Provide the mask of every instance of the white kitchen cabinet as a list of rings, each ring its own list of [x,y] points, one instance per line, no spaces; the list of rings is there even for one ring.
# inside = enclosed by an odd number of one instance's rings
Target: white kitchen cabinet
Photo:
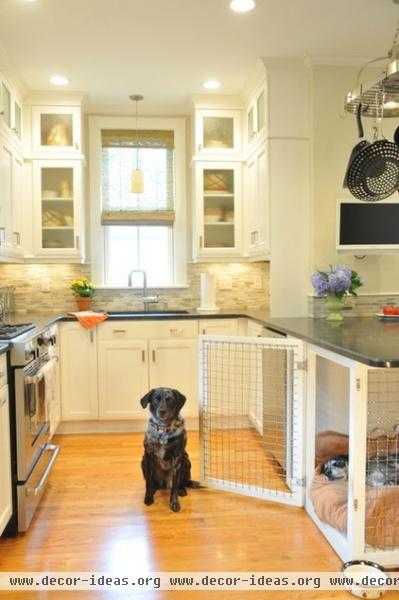
[[[201,158],[220,157],[222,154],[228,158],[241,153],[241,111],[239,110],[212,108],[214,109],[195,109],[195,144],[194,155]]]
[[[253,91],[249,98],[246,109],[246,121],[244,129],[245,148],[247,155],[253,152],[256,147],[264,138],[266,134],[266,125],[267,121],[266,102],[266,82],[262,81]]]
[[[24,176],[24,163],[23,159],[19,153],[5,137],[0,136],[0,260],[4,262],[18,262],[22,259],[24,250],[23,245],[22,224],[23,216],[23,208],[25,195]]]
[[[197,321],[154,320],[142,322],[128,321],[112,321],[102,324],[98,331],[99,413],[101,419],[129,419],[146,417],[138,401],[153,387],[173,387],[182,392],[188,399],[183,412],[187,416],[198,416],[197,363]]]
[[[269,210],[269,189],[268,166],[268,155],[266,141],[249,157],[246,163],[245,174],[244,198],[243,200],[245,219],[246,250],[249,256],[253,260],[260,260],[269,258],[270,251],[269,234],[270,213]]]
[[[241,203],[242,167],[240,162],[230,162],[203,161],[194,163],[194,196],[195,200],[194,221],[193,254],[195,260],[207,260],[240,258],[242,254],[242,208]]]
[[[247,335],[250,337],[262,337],[264,334],[263,325],[254,321],[248,318],[247,323]]]
[[[98,371],[99,393],[99,415],[101,419],[130,419],[143,417],[143,410],[139,401],[147,392],[149,388],[148,379],[148,344],[146,340],[107,340],[99,340],[98,347]]]
[[[60,345],[62,420],[113,420],[144,419],[146,415],[138,401],[153,387],[175,387],[188,398],[183,413],[186,417],[198,416],[197,364],[198,360],[197,346],[198,320],[180,320],[116,321],[112,320],[86,332],[79,323],[69,322],[60,324]]]
[[[9,395],[8,394],[6,357],[4,354],[0,356],[0,535],[2,534],[12,514],[12,490],[11,467],[10,444]]]
[[[65,262],[81,262],[84,258],[83,229],[83,211],[82,207],[83,199],[83,184],[82,161],[76,160],[34,160],[33,168],[33,256],[40,259],[57,260],[61,259]]]
[[[60,329],[61,383],[62,411],[62,420],[87,420],[98,419],[97,353],[97,329],[86,330],[78,323],[66,323],[60,325]]]
[[[199,333],[202,335],[218,335],[225,336],[223,335],[234,336],[239,335],[238,324],[238,319],[218,319],[203,319],[199,320]]]
[[[190,417],[198,417],[199,408],[198,405],[198,354],[197,339],[173,339],[171,340],[160,339],[149,341],[150,360],[149,379],[149,388],[162,387],[171,387],[179,390],[187,399],[182,411],[183,416]]]
[[[81,117],[81,110],[80,106],[62,106],[50,105],[48,106],[32,106],[31,111],[32,133],[31,131],[32,147],[32,155],[37,158],[52,157],[58,158],[63,157],[79,157],[82,152]]]
[[[0,132],[7,138],[10,143],[20,150],[22,149],[22,101],[18,93],[14,87],[10,85],[4,76],[0,72]]]

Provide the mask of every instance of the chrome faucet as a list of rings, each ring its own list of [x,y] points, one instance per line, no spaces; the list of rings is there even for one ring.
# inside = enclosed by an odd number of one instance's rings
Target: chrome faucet
[[[152,296],[147,296],[147,276],[144,270],[137,269],[133,269],[128,276],[128,286],[132,288],[132,281],[134,273],[141,273],[143,278],[142,294],[144,306],[144,309],[147,310],[149,309],[149,304],[158,303],[159,299],[158,300],[158,295]]]

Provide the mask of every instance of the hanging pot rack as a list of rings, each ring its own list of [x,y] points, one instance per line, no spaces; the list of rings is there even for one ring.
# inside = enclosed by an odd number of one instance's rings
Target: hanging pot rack
[[[361,104],[361,114],[365,117],[369,117],[378,118],[380,109],[378,98],[383,94],[384,98],[384,118],[399,117],[399,20],[398,22],[393,41],[392,47],[386,56],[375,59],[365,64],[360,70],[357,77],[357,87],[347,94],[344,107],[346,111],[355,114],[357,113],[358,105]],[[391,61],[383,68],[382,74],[379,79],[375,79],[365,84],[359,83],[361,74],[367,66],[383,60]],[[397,5],[399,3],[394,0]]]

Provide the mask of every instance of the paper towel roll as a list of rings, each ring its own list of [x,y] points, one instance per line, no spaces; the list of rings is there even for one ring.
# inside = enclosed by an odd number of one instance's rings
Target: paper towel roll
[[[211,273],[200,273],[200,278],[201,306],[196,310],[203,311],[214,311],[212,312],[219,311],[215,303],[216,295],[216,276]]]

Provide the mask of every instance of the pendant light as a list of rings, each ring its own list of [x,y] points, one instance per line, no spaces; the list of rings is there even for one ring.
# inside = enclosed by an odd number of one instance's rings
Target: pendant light
[[[138,119],[138,102],[144,99],[143,95],[135,94],[128,97],[136,103],[136,168],[132,170],[131,177],[131,185],[130,192],[137,194],[142,194],[144,190],[144,180],[143,171],[139,169],[138,159],[139,149],[138,140],[139,142]]]

